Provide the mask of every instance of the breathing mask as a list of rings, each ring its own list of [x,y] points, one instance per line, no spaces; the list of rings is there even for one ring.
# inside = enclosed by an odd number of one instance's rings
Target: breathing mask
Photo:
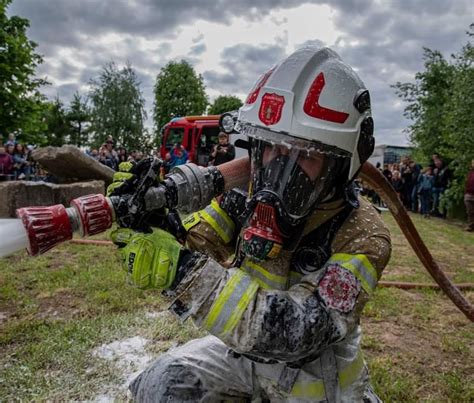
[[[299,139],[288,135],[249,125],[242,128],[241,132],[249,137],[251,156],[251,180],[247,205],[244,215],[245,221],[242,239],[242,247],[245,254],[259,260],[277,257],[282,248],[292,250],[297,244],[303,232],[304,225],[316,206],[323,201],[332,197],[336,192],[339,178],[346,176],[350,162],[350,154],[344,151],[312,141]]]

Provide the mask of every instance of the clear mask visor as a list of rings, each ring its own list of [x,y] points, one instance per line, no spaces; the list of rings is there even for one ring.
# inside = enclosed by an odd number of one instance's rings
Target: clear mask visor
[[[251,162],[252,194],[265,190],[277,195],[287,213],[294,218],[300,218],[307,214],[319,203],[331,193],[340,177],[342,171],[348,167],[350,160],[348,153],[314,142],[300,139],[263,129],[253,127],[252,134],[246,133],[250,137],[251,149]]]

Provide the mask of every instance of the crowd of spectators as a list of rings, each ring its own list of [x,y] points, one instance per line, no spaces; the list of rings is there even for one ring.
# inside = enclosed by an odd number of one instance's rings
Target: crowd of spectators
[[[33,147],[17,142],[14,134],[10,134],[6,142],[0,142],[0,181],[17,180],[29,180],[36,176],[39,173],[37,165],[31,160],[30,155]]]
[[[112,136],[109,136],[105,142],[98,148],[93,148],[85,152],[91,157],[95,159],[101,163],[109,167],[114,170],[118,170],[119,164],[123,162],[131,161],[138,162],[144,157],[144,152],[136,150],[128,151],[125,147],[121,146],[116,149],[115,147],[115,143]]]
[[[433,154],[430,164],[424,167],[408,156],[402,157],[400,163],[386,164],[382,168],[380,163],[377,163],[377,167],[392,185],[406,209],[415,213],[419,213],[427,218],[431,216],[441,217],[445,218],[447,212],[439,206],[441,197],[449,185],[451,177],[448,166],[438,154]],[[369,191],[369,195],[375,204],[382,204],[380,198],[373,191]]]
[[[0,140],[0,181],[21,180],[43,180],[47,179],[47,172],[43,171],[30,157],[31,152],[35,147],[23,144],[17,141],[14,134],[10,134],[5,142]],[[114,170],[118,170],[120,163],[128,161],[138,162],[145,156],[144,152],[137,150],[128,151],[124,146],[116,147],[114,140],[112,136],[108,136],[105,142],[98,148],[93,148],[86,151],[86,154]],[[218,143],[213,146],[209,161],[210,164],[217,165],[232,160],[235,156],[235,150],[233,145],[229,144],[228,135],[221,133],[218,139]],[[163,169],[166,174],[171,168],[189,162],[190,157],[188,152],[183,145],[178,143],[166,153],[164,160]],[[160,157],[160,151],[156,149],[155,156]]]

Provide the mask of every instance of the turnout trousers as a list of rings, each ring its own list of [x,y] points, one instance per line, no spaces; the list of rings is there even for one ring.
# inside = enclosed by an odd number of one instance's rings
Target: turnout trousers
[[[338,375],[356,379],[347,379],[346,389],[341,392],[329,391],[326,382],[319,378],[322,370],[322,358],[304,365],[301,369],[288,368],[284,363],[268,364],[255,361],[235,352],[214,336],[208,336],[200,339],[193,340],[180,347],[169,351],[160,357],[131,383],[130,389],[135,400],[139,402],[217,402],[221,401],[232,402],[314,402],[347,401],[376,402],[380,401],[368,384],[368,375],[362,356],[358,354],[356,359],[345,367]],[[287,387],[285,392],[285,382]]]

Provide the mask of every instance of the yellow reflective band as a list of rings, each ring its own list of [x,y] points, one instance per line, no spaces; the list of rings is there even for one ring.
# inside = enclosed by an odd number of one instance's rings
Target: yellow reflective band
[[[342,370],[340,371],[339,376],[339,382],[341,389],[345,389],[352,385],[358,377],[364,367],[364,363],[362,351],[360,349],[357,354],[356,359],[347,366]]]
[[[221,292],[212,305],[204,324],[205,328],[213,334],[221,337],[226,335],[233,331],[238,324],[248,306],[252,301],[259,288],[258,283],[239,269],[229,280]]]
[[[249,273],[253,278],[258,284],[259,285],[264,289],[271,289],[272,287],[266,283],[266,282],[259,278],[253,276]]]
[[[235,226],[233,222],[229,217],[225,211],[219,206],[216,200],[213,200],[209,206],[199,212],[201,216],[216,232],[225,243],[230,242],[234,234]]]
[[[244,275],[245,275],[242,271],[238,270],[229,280],[222,290],[213,303],[209,312],[206,318],[204,325],[206,329],[210,330],[217,319],[223,308],[225,304],[236,287]]]
[[[356,278],[360,280],[363,288],[368,294],[371,294],[377,286],[378,278],[377,272],[366,256],[362,254],[352,255],[350,254],[338,253],[331,256],[327,263],[328,264],[338,264],[352,273]]]
[[[183,226],[186,231],[187,232],[201,221],[201,219],[198,213],[194,213],[185,218],[182,222]]]
[[[246,271],[258,281],[265,288],[269,288],[283,290],[287,288],[288,278],[284,276],[279,275],[268,272],[267,270],[253,262],[247,259],[245,259],[241,267]]]
[[[228,215],[226,211],[222,209],[216,199],[211,200],[211,206],[219,215],[224,220],[227,225],[227,226],[232,228],[232,231],[235,227],[234,223],[232,220]]]
[[[250,303],[253,299],[257,291],[258,291],[259,285],[254,279],[247,288],[238,303],[236,309],[232,313],[230,317],[226,323],[224,327],[223,335],[230,333],[237,325],[246,309]]]
[[[302,382],[296,382],[291,391],[291,396],[310,399],[319,400],[325,399],[325,388],[323,380],[314,380],[316,381]],[[361,350],[359,350],[355,359],[345,367],[338,372],[339,385],[342,390],[346,389],[352,385],[356,380],[364,367],[364,362]]]
[[[306,383],[300,382],[295,383],[292,389],[291,393],[291,397],[308,398],[316,400],[321,400],[325,398],[325,388],[324,384],[322,380],[316,381]]]

